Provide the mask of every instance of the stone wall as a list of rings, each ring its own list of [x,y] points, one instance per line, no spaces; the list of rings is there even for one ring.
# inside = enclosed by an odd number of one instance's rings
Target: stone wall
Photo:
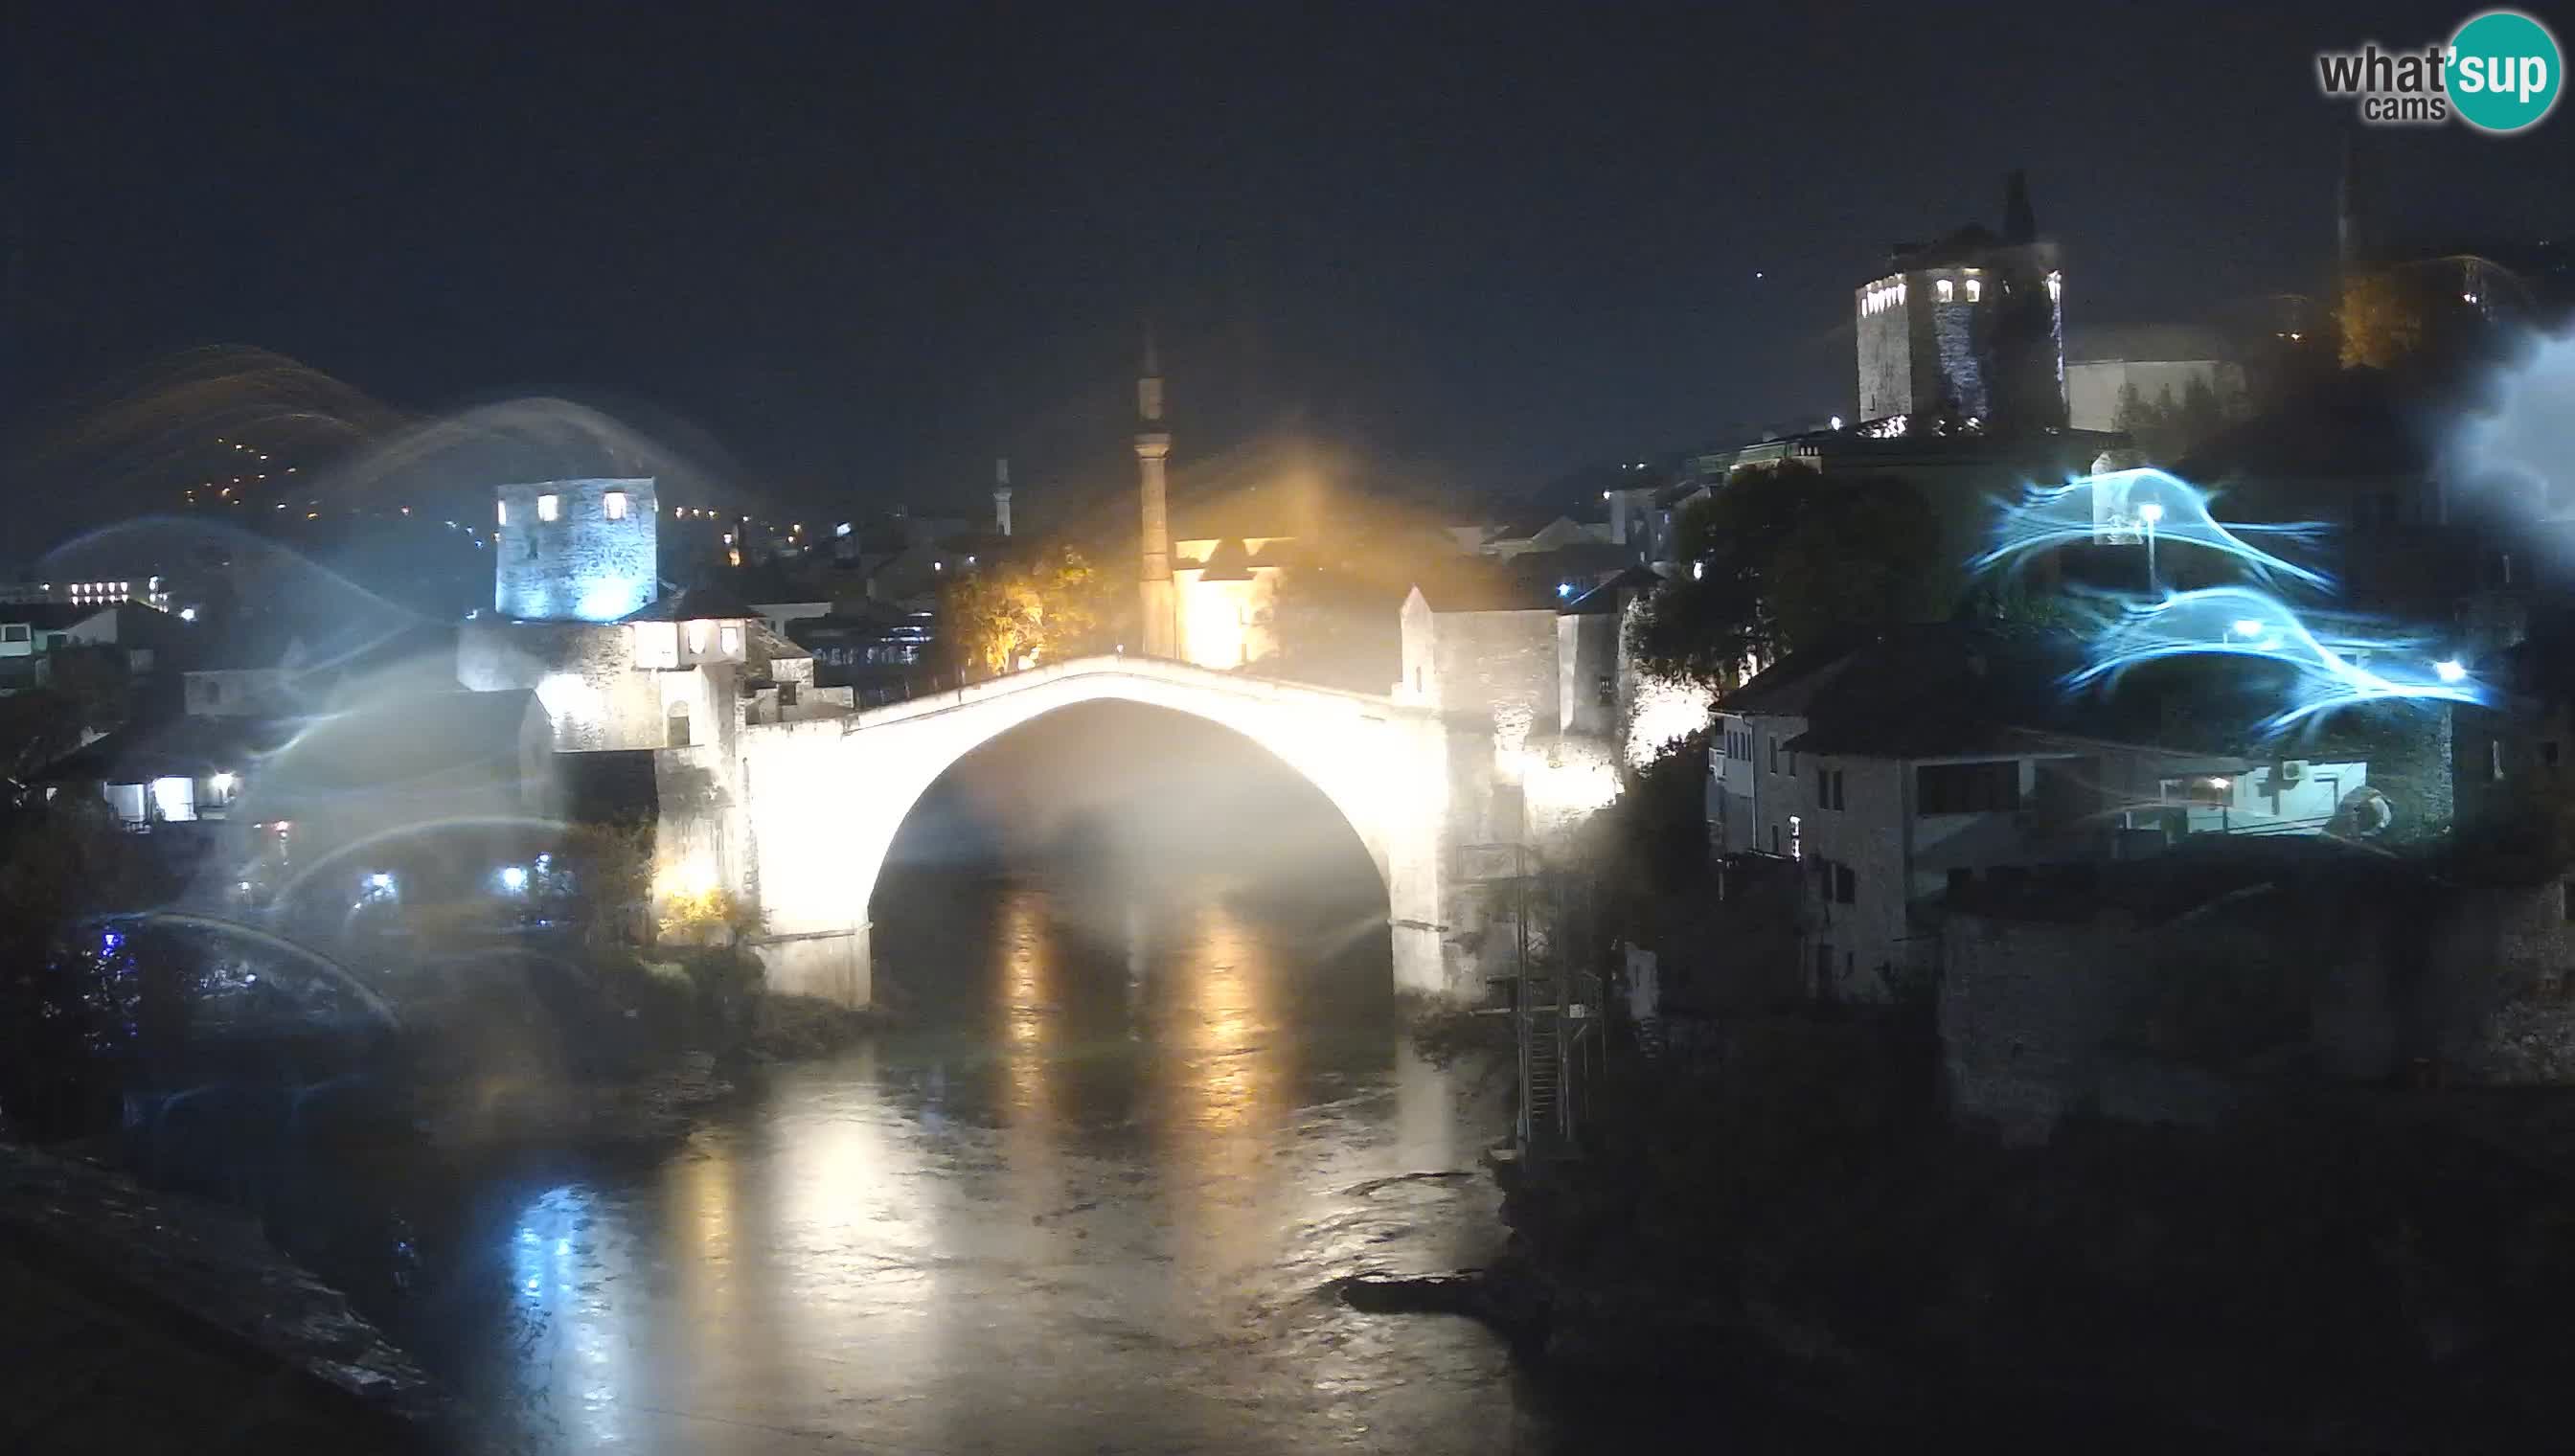
[[[503,619],[612,623],[652,603],[658,595],[657,501],[653,479],[566,480],[506,486],[498,490],[495,608]],[[556,503],[555,520],[544,520],[540,504],[549,497]],[[623,517],[609,518],[611,496],[622,499]]]

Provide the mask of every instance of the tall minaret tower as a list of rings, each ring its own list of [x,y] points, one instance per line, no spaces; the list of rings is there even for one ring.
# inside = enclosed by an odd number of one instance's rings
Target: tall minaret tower
[[[1013,535],[1013,526],[1011,504],[1013,495],[1010,477],[1009,460],[1005,457],[996,461],[996,481],[993,493],[995,508],[995,528],[998,535],[1007,539]]]
[[[1135,440],[1141,480],[1141,573],[1142,651],[1147,658],[1170,659],[1178,656],[1177,612],[1167,506],[1167,463],[1172,440],[1164,425],[1163,381],[1154,340],[1149,330],[1143,371],[1138,384],[1139,428]]]

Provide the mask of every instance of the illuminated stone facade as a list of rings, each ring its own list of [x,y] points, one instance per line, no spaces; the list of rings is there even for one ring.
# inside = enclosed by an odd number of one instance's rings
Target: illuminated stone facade
[[[771,937],[762,948],[775,986],[863,1004],[871,997],[869,902],[887,850],[921,793],[957,759],[992,738],[1063,707],[1094,701],[1131,702],[1187,714],[1241,733],[1308,779],[1341,812],[1365,847],[1386,888],[1396,988],[1442,999],[1473,1000],[1483,993],[1471,896],[1461,895],[1451,867],[1462,835],[1481,832],[1483,802],[1492,796],[1489,735],[1457,731],[1442,716],[1374,698],[1208,671],[1176,662],[1106,656],[1036,669],[947,694],[837,720],[747,726],[739,741],[745,842],[755,848],[738,873],[757,888]]]
[[[502,618],[524,621],[612,623],[651,605],[659,595],[657,540],[658,500],[652,478],[563,480],[505,486],[496,493],[496,612]]]

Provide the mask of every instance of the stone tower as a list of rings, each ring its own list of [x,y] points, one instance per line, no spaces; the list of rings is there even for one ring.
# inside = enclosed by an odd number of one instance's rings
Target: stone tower
[[[658,503],[653,478],[563,480],[503,486],[496,492],[495,612],[503,620],[610,624],[652,604],[658,595],[657,527]]]
[[[1012,510],[1012,491],[1008,458],[998,458],[996,464],[996,481],[993,493],[995,508],[995,532],[1001,537],[1007,539],[1013,535]]]
[[[1167,463],[1172,440],[1164,425],[1163,381],[1154,340],[1149,332],[1143,369],[1138,384],[1139,427],[1134,442],[1140,468],[1141,504],[1141,649],[1146,657],[1169,660],[1178,656],[1177,610],[1167,503]]]
[[[2026,432],[2063,428],[2067,417],[2063,372],[2063,277],[2056,246],[2038,233],[2024,175],[2013,171],[2006,180],[2002,233],[1970,224],[1931,244],[1899,243],[1891,252],[1889,272],[1855,290],[1859,418],[1873,433]]]

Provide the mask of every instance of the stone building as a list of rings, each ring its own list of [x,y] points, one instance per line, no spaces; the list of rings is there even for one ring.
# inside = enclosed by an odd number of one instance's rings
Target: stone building
[[[749,850],[742,821],[739,736],[750,726],[847,714],[853,708],[851,690],[817,687],[811,654],[770,629],[755,609],[708,592],[661,593],[652,480],[591,480],[504,486],[496,493],[501,533],[494,614],[463,623],[456,644],[456,681],[476,693],[528,690],[544,705],[556,752],[653,750],[662,811],[656,854],[660,893],[749,884]]]
[[[658,503],[652,479],[565,480],[502,487],[497,494],[495,613],[508,620],[611,623],[651,604],[659,594],[657,542]]]
[[[1899,244],[1890,252],[1890,271],[1855,290],[1859,428],[1889,434],[1962,430],[2024,431],[2062,428],[2067,420],[2063,351],[2063,276],[2055,244],[2038,238],[2022,173],[2008,179],[2004,227],[1999,235],[1975,224],[1931,244]]]

